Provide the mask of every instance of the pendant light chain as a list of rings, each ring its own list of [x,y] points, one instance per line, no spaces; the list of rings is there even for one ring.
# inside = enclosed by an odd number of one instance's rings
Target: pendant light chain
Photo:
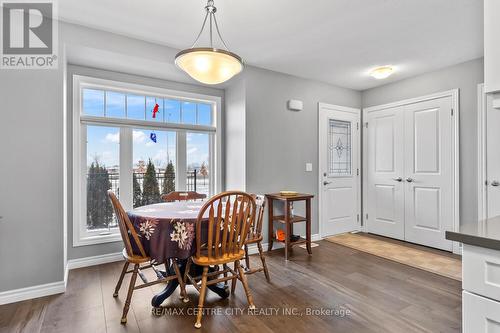
[[[210,34],[210,47],[213,48],[213,38],[212,25],[212,21],[214,14],[213,12],[210,12],[210,32],[209,30]]]
[[[222,43],[227,51],[229,51],[229,49],[221,35],[217,22],[215,15],[214,16],[214,21],[217,33]]]
[[[215,14],[217,9],[214,5],[214,0],[207,0],[207,6],[205,6],[206,14],[202,24],[202,26],[194,42],[190,48],[194,48],[199,40],[205,28],[208,17],[210,16],[209,21],[209,29],[210,43],[210,47],[213,48],[213,25],[214,23],[217,34],[225,49],[225,50],[229,51],[228,47],[221,35],[220,31]]]
[[[207,12],[204,19],[202,26],[194,42],[190,48],[192,48],[196,45],[204,30],[205,25],[209,14],[208,10]]]

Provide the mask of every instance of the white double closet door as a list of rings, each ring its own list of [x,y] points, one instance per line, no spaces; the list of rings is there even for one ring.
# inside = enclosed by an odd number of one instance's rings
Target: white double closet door
[[[365,212],[365,216],[368,232],[451,251],[453,243],[445,239],[445,230],[452,230],[454,205],[453,187],[454,173],[452,103],[452,97],[444,97],[416,103],[372,111],[365,114],[368,125],[365,129],[367,157],[366,174],[367,178]]]

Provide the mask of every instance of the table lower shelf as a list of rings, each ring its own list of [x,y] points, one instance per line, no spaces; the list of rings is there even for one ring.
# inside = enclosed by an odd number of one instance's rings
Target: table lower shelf
[[[299,240],[295,241],[291,241],[289,242],[289,246],[291,246],[301,244],[307,243],[307,239],[300,237]],[[285,244],[285,241],[283,240],[279,240],[275,238],[273,238],[273,241]]]
[[[289,217],[289,221],[290,223],[307,222],[307,218],[302,216],[296,215],[292,215]],[[284,215],[277,215],[273,217],[273,221],[280,222],[284,224],[286,221]]]

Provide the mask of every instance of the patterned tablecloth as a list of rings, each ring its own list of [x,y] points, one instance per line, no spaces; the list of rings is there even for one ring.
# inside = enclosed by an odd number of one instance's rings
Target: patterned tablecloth
[[[180,201],[181,202],[161,203],[140,207],[128,212],[127,213],[139,236],[146,253],[160,264],[171,258],[188,259],[195,251],[195,227],[198,214],[204,202]],[[202,230],[202,234],[206,233],[206,230]]]

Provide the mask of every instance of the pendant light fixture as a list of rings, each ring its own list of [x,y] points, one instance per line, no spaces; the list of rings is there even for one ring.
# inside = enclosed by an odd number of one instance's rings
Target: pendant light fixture
[[[213,0],[208,0],[206,7],[205,5],[206,14],[200,31],[194,43],[190,48],[180,51],[175,57],[175,64],[194,79],[202,83],[209,84],[218,84],[228,80],[242,71],[243,67],[243,62],[241,58],[234,53],[230,52],[220,33],[215,14],[217,10]],[[195,47],[204,30],[207,20],[209,21],[210,47]],[[215,26],[217,34],[225,49],[219,49],[214,47],[213,40],[213,26]]]

